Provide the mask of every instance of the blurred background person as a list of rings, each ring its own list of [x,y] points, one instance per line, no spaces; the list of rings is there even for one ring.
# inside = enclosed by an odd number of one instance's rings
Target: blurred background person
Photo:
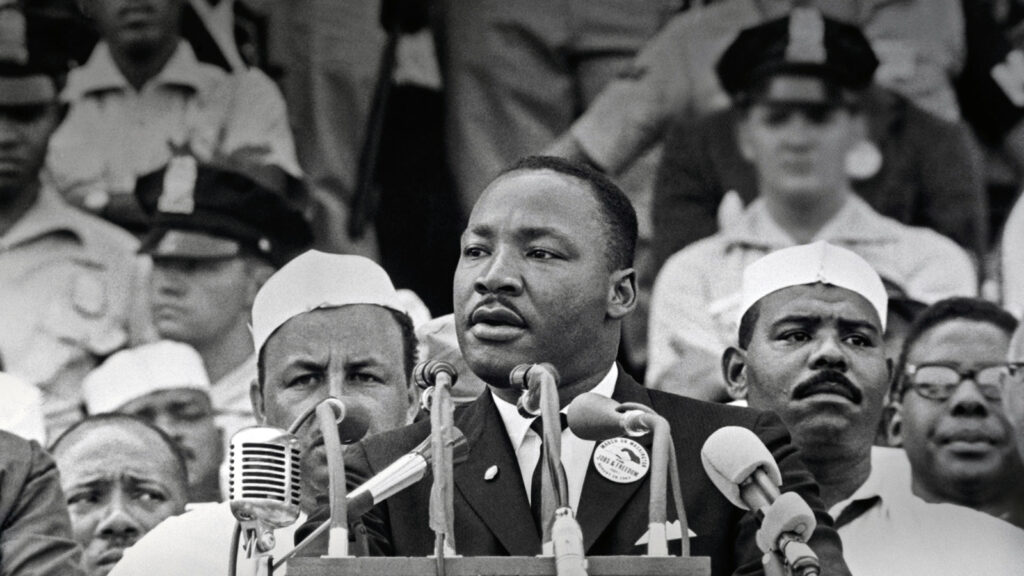
[[[50,448],[58,467],[75,539],[84,549],[84,564],[89,576],[105,576],[120,560],[125,551],[156,525],[169,517],[183,512],[187,497],[188,486],[185,462],[173,440],[161,431],[134,417],[120,414],[106,414],[87,418],[77,423],[58,438]]]
[[[223,497],[221,487],[221,469],[227,450],[222,431],[215,423],[215,412],[209,395],[210,386],[201,357],[188,345],[171,341],[160,341],[116,353],[88,375],[82,384],[86,411],[91,415],[116,412],[135,416],[161,430],[176,442],[186,462],[189,479],[188,502],[220,501]]]
[[[905,449],[911,463],[914,493],[929,502],[951,502],[989,513],[1024,528],[1024,465],[1017,451],[1015,439],[1001,400],[1006,356],[1017,321],[1009,313],[990,302],[978,299],[953,298],[938,302],[924,311],[911,326],[894,372],[891,414],[888,425],[890,443]]]
[[[151,230],[144,239],[141,251],[153,260],[148,297],[153,323],[160,337],[188,344],[199,353],[211,384],[209,389],[218,425],[228,440],[240,428],[256,424],[249,398],[249,385],[257,376],[250,329],[250,311],[257,292],[274,271],[312,244],[312,231],[303,211],[304,197],[296,189],[299,183],[274,167],[241,161],[216,164],[201,163],[189,156],[177,156],[164,168],[140,177],[135,190],[140,206],[150,215]]]
[[[845,167],[846,155],[863,133],[862,98],[879,62],[860,29],[826,17],[813,8],[801,8],[784,17],[743,31],[724,53],[716,68],[720,81],[733,99],[739,118],[737,140],[743,154],[756,168],[758,196],[727,228],[672,255],[658,274],[651,297],[646,386],[718,402],[729,398],[718,367],[721,352],[735,341],[742,272],[746,265],[774,250],[823,239],[854,251],[913,298],[927,302],[951,295],[975,295],[978,281],[969,256],[952,241],[929,229],[909,227],[879,214],[853,192]]]
[[[0,430],[0,573],[11,576],[33,576],[84,575],[81,561],[82,551],[74,538],[59,474],[52,458],[37,443]]]
[[[0,114],[0,247],[0,319],[0,352],[7,372],[37,387],[42,394],[48,437],[53,438],[81,416],[80,380],[104,357],[121,348],[144,341],[150,335],[144,303],[142,272],[135,253],[138,243],[126,232],[68,206],[41,172],[51,135],[63,117],[58,97],[67,62],[60,54],[53,54],[52,37],[42,36],[43,22],[35,13],[22,13],[19,3],[0,3],[0,47]]]
[[[179,33],[184,0],[82,0],[83,11],[94,23],[101,38],[85,64],[72,72],[60,99],[68,106],[67,115],[55,133],[45,166],[59,191],[74,204],[138,233],[146,230],[146,220],[132,194],[137,177],[160,168],[178,153],[194,154],[206,161],[218,157],[244,153],[276,166],[292,176],[301,176],[283,97],[266,74],[252,67],[230,75],[218,67],[198,61],[190,44]]]

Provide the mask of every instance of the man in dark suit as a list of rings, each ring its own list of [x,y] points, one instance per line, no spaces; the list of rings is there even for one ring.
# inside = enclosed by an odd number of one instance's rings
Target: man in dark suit
[[[621,402],[637,402],[652,407],[670,421],[683,483],[683,498],[690,524],[692,555],[711,557],[713,574],[761,573],[760,553],[754,543],[755,520],[728,503],[701,470],[699,451],[706,437],[723,425],[739,425],[755,430],[773,453],[783,471],[783,490],[797,490],[817,512],[820,527],[811,541],[829,574],[847,574],[839,541],[821,505],[814,480],[799,459],[785,428],[774,414],[709,404],[642,388],[615,364],[622,321],[636,305],[635,273],[632,264],[637,224],[634,210],[621,190],[606,178],[584,166],[549,157],[531,157],[520,162],[493,180],[477,202],[462,238],[462,252],[453,285],[456,331],[467,364],[490,388],[455,415],[455,425],[467,436],[468,458],[454,470],[455,546],[460,555],[538,555],[542,539],[530,513],[529,487],[538,452],[536,435],[514,407],[519,391],[509,388],[509,371],[521,363],[550,362],[560,374],[559,396],[563,408],[583,392],[597,392]],[[564,431],[562,456],[571,503],[581,526],[587,555],[637,554],[647,527],[649,480],[646,470],[615,482],[596,467],[591,455],[604,449]],[[364,516],[372,554],[418,557],[432,553],[433,537],[427,523],[430,482],[420,482]],[[345,455],[356,485],[411,449],[430,433],[426,421],[365,440]],[[302,537],[323,513],[297,535]]]

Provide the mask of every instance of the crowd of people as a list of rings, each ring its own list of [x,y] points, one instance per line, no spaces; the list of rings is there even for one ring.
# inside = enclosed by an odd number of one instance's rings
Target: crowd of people
[[[1019,574],[1024,562],[1024,307],[1024,218],[1009,216],[1024,170],[1024,7],[1012,0],[643,0],[437,0],[0,0],[0,576],[222,574],[246,563],[229,500],[231,437],[251,425],[293,430],[302,448],[299,520],[277,530],[265,553],[320,556],[329,550],[321,524],[332,516],[328,447],[315,418],[301,419],[327,398],[346,399],[366,413],[367,436],[344,450],[348,485],[354,489],[424,441],[432,427],[412,374],[419,360],[445,360],[457,369],[454,424],[466,437],[466,458],[454,466],[451,540],[459,556],[537,556],[550,529],[539,502],[544,432],[520,410],[508,376],[519,364],[550,364],[563,413],[584,393],[653,410],[670,424],[684,510],[669,508],[669,550],[710,558],[711,574],[786,574],[781,555],[763,548],[756,515],[736,507],[703,470],[701,448],[714,431],[733,425],[753,431],[778,464],[780,491],[802,497],[818,523],[807,543],[830,576]],[[598,464],[611,443],[584,439],[563,422],[561,458],[566,493],[588,556],[640,554],[648,540],[649,467],[613,474]],[[436,551],[429,477],[350,520],[371,556],[425,556]],[[618,440],[647,456],[650,436]]]

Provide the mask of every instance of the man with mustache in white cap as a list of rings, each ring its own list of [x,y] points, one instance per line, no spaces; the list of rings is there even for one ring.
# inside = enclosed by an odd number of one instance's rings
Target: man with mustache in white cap
[[[413,413],[415,392],[409,380],[416,358],[416,343],[413,327],[386,272],[379,265],[364,257],[308,251],[285,265],[265,283],[253,302],[252,326],[259,376],[249,393],[259,423],[286,430],[301,413],[330,396],[360,403],[369,414],[369,435],[405,425]],[[139,575],[222,574],[227,572],[229,547],[235,520],[227,503],[201,507],[164,523],[128,551],[111,575]],[[278,559],[293,548],[293,532],[310,511],[319,492],[326,491],[327,463],[315,417],[299,428],[297,434],[302,446],[302,516],[296,524],[277,531],[272,555]]]
[[[912,495],[907,457],[897,449],[871,447],[888,391],[889,369],[883,342],[888,295],[879,276],[865,260],[848,250],[822,242],[779,250],[756,261],[744,270],[738,346],[730,347],[722,357],[722,370],[734,397],[746,397],[753,408],[775,411],[787,425],[804,462],[814,475],[843,543],[844,557],[854,575],[878,574],[923,575],[1015,574],[1024,561],[1024,531],[968,508],[927,503]]]

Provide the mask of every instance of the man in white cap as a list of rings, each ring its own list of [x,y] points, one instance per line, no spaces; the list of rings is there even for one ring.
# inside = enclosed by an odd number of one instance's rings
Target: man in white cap
[[[160,341],[117,353],[88,375],[83,383],[83,394],[87,412],[93,414],[116,412],[134,415],[162,430],[178,444],[186,460],[189,478],[189,502],[219,501],[221,497],[219,473],[225,452],[222,430],[217,426],[210,396],[210,386],[202,359],[194,349],[180,342]]]
[[[1015,574],[1024,561],[1024,532],[979,512],[959,506],[929,504],[911,494],[910,468],[905,455],[895,448],[871,448],[888,390],[889,372],[883,341],[888,296],[879,276],[866,261],[849,250],[820,242],[779,250],[756,261],[744,270],[738,347],[730,347],[722,357],[722,370],[734,396],[747,398],[752,408],[775,411],[786,423],[803,460],[817,480],[823,501],[834,519],[843,543],[844,556],[853,574],[869,576],[873,574]]]
[[[364,257],[308,251],[285,265],[265,283],[255,298],[252,313],[252,330],[260,375],[249,391],[259,423],[286,430],[300,413],[330,396],[361,403],[370,416],[370,435],[406,424],[414,410],[414,391],[409,379],[416,360],[416,343],[413,327],[386,272],[379,265]],[[203,507],[163,523],[127,552],[111,575],[139,575],[222,574],[227,572],[229,546],[235,521],[227,503]],[[278,530],[273,555],[278,559],[293,548],[293,532],[311,510],[318,492],[326,489],[326,455],[314,417],[296,432],[302,444],[302,518],[293,526]]]
[[[909,227],[876,212],[854,192],[845,168],[847,154],[860,140],[864,120],[861,110],[863,90],[870,85],[878,60],[860,29],[820,15],[815,9],[797,8],[788,16],[743,31],[723,54],[716,68],[721,85],[729,92],[738,113],[737,141],[743,155],[756,168],[758,196],[735,221],[712,236],[689,246],[669,258],[657,276],[651,298],[646,385],[655,388],[719,402],[728,398],[718,367],[721,352],[735,341],[741,275],[746,265],[777,249],[824,239],[862,255],[880,274],[902,288],[908,296],[927,304],[948,296],[976,294],[976,275],[968,255],[950,240],[931,230]]]

